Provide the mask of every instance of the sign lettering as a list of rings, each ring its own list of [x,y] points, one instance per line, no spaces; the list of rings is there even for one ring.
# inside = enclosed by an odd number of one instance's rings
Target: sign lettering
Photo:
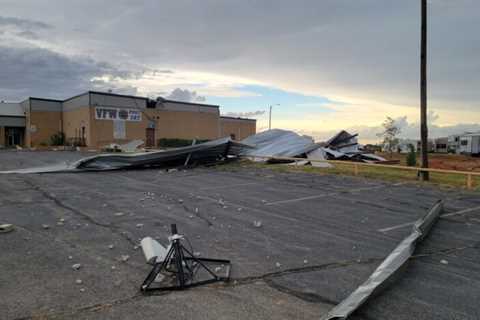
[[[98,120],[113,120],[134,121],[141,121],[141,111],[132,109],[115,108],[107,107],[95,107],[95,118]]]

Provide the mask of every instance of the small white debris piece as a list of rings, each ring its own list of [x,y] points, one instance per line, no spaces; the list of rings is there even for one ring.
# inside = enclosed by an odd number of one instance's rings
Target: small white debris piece
[[[281,267],[281,264],[278,262],[276,262],[275,265],[278,269],[279,268]]]
[[[218,200],[219,205],[224,206],[225,204],[225,202],[221,199]]]
[[[238,210],[236,211],[240,211],[239,212],[243,210],[244,209],[240,207],[236,209]]]
[[[135,250],[136,250],[140,247],[136,245],[132,248]]]
[[[122,216],[126,214],[122,212],[117,212],[113,214],[115,215],[113,216]]]
[[[71,260],[73,259],[73,256],[68,256],[68,259]]]
[[[59,221],[61,222],[65,222],[65,219],[64,218],[60,218]]]
[[[0,233],[5,233],[13,231],[14,227],[12,224],[0,224]]]
[[[104,207],[104,208],[108,206],[105,202],[103,205],[102,203],[102,207]]]
[[[183,203],[185,201],[182,199],[178,199],[179,204],[180,203]]]
[[[215,272],[217,272],[221,271],[222,268],[220,267],[216,267],[215,270]]]
[[[42,224],[42,228],[44,229],[48,229],[51,227],[47,224]]]
[[[171,168],[173,169],[169,169],[168,168],[167,173],[177,172],[179,170],[175,168]]]
[[[122,262],[127,262],[129,260],[130,256],[128,255],[122,255],[120,259]]]
[[[190,219],[194,218],[194,215],[189,215],[189,218],[192,218]]]
[[[115,247],[113,246],[115,245],[112,244],[108,245],[109,250],[110,249],[113,249]]]
[[[216,217],[214,216],[213,215],[212,220],[216,220]]]
[[[77,270],[78,270],[83,266],[79,263],[74,264],[72,265],[72,269]]]
[[[201,256],[201,252],[194,252],[194,256],[198,257]]]
[[[258,228],[262,227],[262,221],[259,220],[259,221],[254,220],[253,223],[254,227]]]
[[[117,268],[115,266],[111,266],[111,270],[115,270]]]
[[[308,264],[308,260],[304,259],[306,260],[303,260],[304,265],[305,264]]]
[[[80,288],[80,292],[85,292],[85,288]]]
[[[58,222],[57,223],[58,226],[62,226],[64,223],[60,221]]]
[[[440,263],[446,265],[448,265],[449,262],[446,260],[442,259],[441,261],[440,259]]]
[[[224,209],[228,208],[228,207],[224,205],[223,208]]]
[[[199,211],[200,210],[196,207],[194,210],[195,213],[198,213]]]
[[[144,224],[140,223],[139,223],[135,226],[138,228],[142,228]]]
[[[261,202],[265,204],[266,202],[267,204],[267,200],[261,200]]]
[[[84,282],[80,279],[76,279],[75,283],[77,284],[81,284]]]

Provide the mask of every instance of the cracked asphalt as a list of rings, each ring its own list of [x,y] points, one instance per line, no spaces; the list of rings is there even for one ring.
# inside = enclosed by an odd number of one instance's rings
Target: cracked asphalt
[[[300,173],[279,173],[264,169],[220,166],[167,173],[157,169],[91,173],[26,175],[0,175],[0,223],[12,223],[16,227],[13,232],[0,234],[0,319],[135,319],[158,318],[187,319],[305,319],[318,318],[360,285],[390,252],[410,231],[410,227],[397,227],[420,218],[437,199],[444,199],[446,214],[472,209],[440,219],[428,238],[420,245],[405,271],[379,295],[360,308],[350,319],[480,319],[480,197],[478,193],[408,184],[391,183],[360,178]],[[181,234],[185,234],[202,257],[232,259],[232,282],[225,284],[215,284],[183,291],[146,296],[139,293],[139,287],[150,270],[138,245],[140,238],[151,235],[166,245],[170,223],[176,223]],[[75,152],[0,151],[0,171],[76,160],[85,155]],[[74,263],[82,264],[79,270],[71,269]],[[121,261],[122,254],[131,257],[125,262]],[[254,226],[254,221],[261,221],[261,227]]]

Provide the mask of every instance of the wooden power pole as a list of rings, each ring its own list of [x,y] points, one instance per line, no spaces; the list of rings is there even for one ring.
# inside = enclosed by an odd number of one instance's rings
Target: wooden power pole
[[[420,74],[421,78],[420,82],[421,100],[421,131],[421,154],[422,162],[421,164],[422,168],[428,168],[428,138],[427,115],[427,0],[421,0],[421,67]],[[422,172],[422,180],[426,181],[429,180],[429,172]]]

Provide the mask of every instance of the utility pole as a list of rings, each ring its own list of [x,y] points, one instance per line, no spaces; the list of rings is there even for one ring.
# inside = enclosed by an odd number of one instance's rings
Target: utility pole
[[[269,108],[269,130],[271,130],[271,117],[272,109],[272,105],[270,105]]]
[[[269,130],[271,130],[271,121],[272,111],[272,107],[275,105],[270,105],[269,108]],[[277,104],[274,106],[278,106],[281,104]]]
[[[421,76],[420,83],[420,94],[421,102],[420,106],[421,120],[421,154],[422,160],[421,164],[422,168],[428,168],[428,138],[427,115],[427,0],[421,0],[421,59],[420,76]],[[429,181],[429,172],[423,171],[422,174],[422,181]]]

